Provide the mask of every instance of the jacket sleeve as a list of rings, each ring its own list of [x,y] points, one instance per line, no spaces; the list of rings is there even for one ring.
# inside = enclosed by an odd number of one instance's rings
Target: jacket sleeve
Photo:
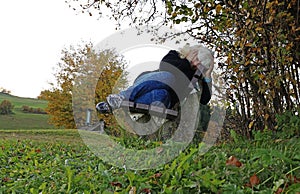
[[[204,105],[208,104],[208,103],[211,99],[211,93],[212,85],[211,81],[210,83],[204,82],[202,79],[201,83],[202,81],[202,91],[200,101],[200,103]]]

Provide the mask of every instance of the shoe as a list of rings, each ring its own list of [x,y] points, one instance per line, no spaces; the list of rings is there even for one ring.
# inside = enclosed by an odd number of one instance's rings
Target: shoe
[[[119,94],[111,94],[106,98],[107,100],[107,102],[112,110],[114,110],[120,108],[122,102],[125,98],[125,97]]]
[[[108,114],[112,112],[112,111],[107,102],[101,102],[96,105],[96,109],[99,113],[104,114]]]

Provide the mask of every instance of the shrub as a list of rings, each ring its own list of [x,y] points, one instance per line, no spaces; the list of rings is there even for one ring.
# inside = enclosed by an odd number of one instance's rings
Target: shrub
[[[14,113],[12,111],[12,110],[14,106],[13,106],[11,102],[7,100],[3,100],[0,105],[0,114],[2,115],[6,115]]]
[[[22,106],[22,110],[24,113],[28,113],[41,114],[47,114],[43,109],[39,108],[35,108],[24,105]]]
[[[295,112],[291,111],[287,111],[282,114],[280,114],[276,115],[277,124],[276,129],[277,127],[277,131],[283,131],[287,138],[289,138],[295,136],[299,136],[300,134],[300,130],[299,132],[300,126],[300,118],[299,116],[300,108]]]

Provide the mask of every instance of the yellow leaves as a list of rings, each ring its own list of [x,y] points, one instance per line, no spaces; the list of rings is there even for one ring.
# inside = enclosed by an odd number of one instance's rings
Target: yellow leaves
[[[258,75],[261,80],[264,80],[265,79],[265,75],[264,74],[260,74]]]
[[[232,84],[230,85],[230,89],[236,89],[236,86]]]
[[[261,27],[257,27],[256,26],[255,31],[262,31],[264,29]]]
[[[248,59],[246,62],[245,60],[244,66],[248,66],[250,63],[250,61]]]
[[[247,39],[242,39],[239,43],[240,48],[244,48],[244,47],[246,40]]]
[[[286,57],[285,59],[290,62],[294,61],[293,60],[293,57]]]
[[[268,9],[272,7],[274,2],[272,0],[271,2],[267,2],[266,7],[266,9]]]
[[[274,16],[271,15],[268,19],[265,24],[271,24],[274,19]]]
[[[198,9],[201,8],[201,4],[199,3],[197,3],[193,6]]]
[[[249,24],[252,24],[252,20],[251,19],[247,19],[245,24],[246,24],[247,27]]]
[[[261,52],[261,48],[253,47],[252,50],[254,52],[259,52],[260,53]]]
[[[291,1],[288,5],[287,9],[288,7],[288,9],[292,8],[293,4],[295,4],[295,1]]]
[[[173,12],[172,15],[173,19],[174,18],[177,16],[177,12]]]
[[[269,120],[267,119],[271,116],[269,114],[265,114],[264,117],[265,120]]]
[[[227,63],[230,64],[232,60],[232,53],[229,53],[227,59]]]
[[[250,43],[246,43],[245,45],[246,47],[250,47],[254,44]]]
[[[220,14],[222,7],[220,4],[218,4],[215,9],[216,9],[216,13],[217,15]]]
[[[254,121],[251,121],[248,126],[248,127],[250,130],[253,126],[254,125]]]
[[[203,10],[204,10],[205,13],[207,13],[212,9],[208,6],[205,6]]]
[[[219,28],[219,26],[213,26],[212,29],[214,30],[218,30]]]
[[[254,7],[251,12],[252,12],[253,15],[257,14],[257,7]]]
[[[55,75],[57,83],[56,84],[57,89],[53,84],[53,91],[48,91],[43,93],[43,97],[48,100],[48,104],[47,111],[50,116],[50,122],[58,127],[72,128],[76,127],[74,119],[75,118],[73,113],[76,113],[76,124],[83,125],[86,119],[86,109],[93,109],[95,105],[94,103],[104,100],[107,94],[111,93],[111,89],[120,76],[120,72],[124,68],[124,64],[115,52],[111,50],[107,50],[97,53],[92,49],[94,47],[90,44],[80,46],[77,48],[65,49],[62,53],[62,58],[58,68],[59,72]],[[92,122],[98,121],[98,118],[92,116]],[[93,98],[94,96],[96,101],[90,103],[89,99]],[[95,91],[94,85],[99,80],[98,84]],[[97,74],[101,71],[101,77]],[[76,107],[75,110],[72,108]],[[76,76],[76,81],[74,80]]]

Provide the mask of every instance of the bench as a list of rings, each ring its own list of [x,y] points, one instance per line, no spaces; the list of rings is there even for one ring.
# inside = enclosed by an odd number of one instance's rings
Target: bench
[[[121,105],[120,106],[121,108],[129,110],[132,113],[137,113],[155,115],[153,116],[162,117],[171,120],[173,120],[177,118],[179,114],[178,115],[178,111],[170,109],[162,108],[164,107],[150,105],[138,103],[136,103],[129,101],[122,101]]]

